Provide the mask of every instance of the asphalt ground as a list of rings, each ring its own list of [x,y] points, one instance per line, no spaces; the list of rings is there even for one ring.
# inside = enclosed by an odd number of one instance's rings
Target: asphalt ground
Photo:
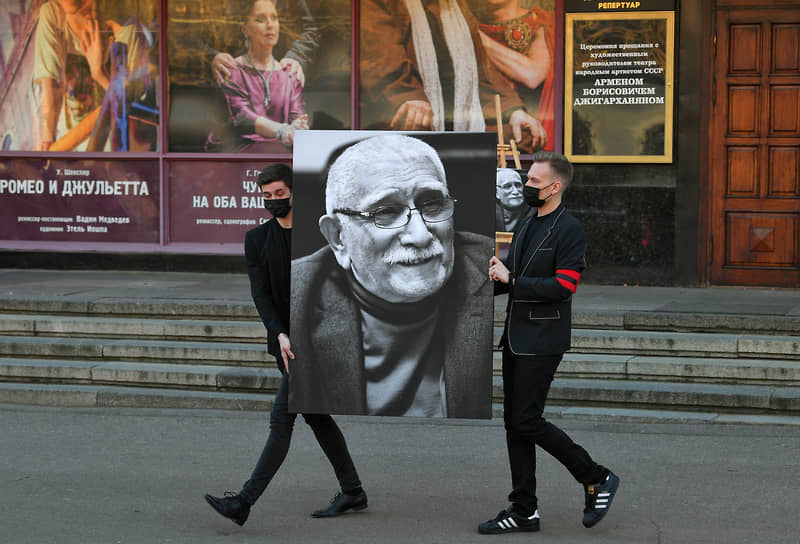
[[[787,427],[692,424],[630,424],[553,419],[594,456],[621,476],[621,487],[608,516],[593,529],[582,528],[583,490],[555,460],[540,450],[538,476],[542,532],[498,536],[479,536],[476,526],[506,506],[509,478],[502,422],[349,417],[339,418],[370,501],[368,510],[331,519],[311,519],[309,512],[326,505],[338,485],[309,428],[298,418],[290,455],[242,528],[219,516],[204,503],[203,494],[238,490],[254,465],[265,440],[268,413],[246,412],[54,408],[0,405],[0,543],[45,544],[316,542],[367,543],[399,542],[458,543],[497,541],[555,543],[800,543],[797,489],[800,478],[800,427]]]

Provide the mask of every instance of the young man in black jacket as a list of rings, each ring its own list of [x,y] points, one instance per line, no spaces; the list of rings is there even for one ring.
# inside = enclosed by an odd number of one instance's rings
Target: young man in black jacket
[[[252,297],[268,334],[268,352],[273,355],[283,376],[270,416],[270,431],[265,447],[251,476],[238,494],[228,493],[223,498],[206,494],[205,499],[217,512],[243,526],[251,507],[262,494],[287,455],[296,415],[288,412],[288,374],[290,370],[290,361],[294,359],[289,334],[291,244],[292,210],[292,169],[284,164],[276,163],[263,168],[258,177],[258,183],[262,190],[265,207],[274,218],[248,232],[245,239],[245,252]],[[302,414],[332,465],[341,487],[328,507],[311,513],[313,517],[334,517],[351,510],[367,509],[367,499],[341,431],[330,415],[314,414]]]
[[[560,429],[543,418],[545,402],[553,378],[564,352],[570,348],[571,332],[571,300],[585,266],[585,237],[581,223],[566,211],[560,200],[572,177],[573,167],[563,155],[542,151],[535,154],[523,191],[526,203],[536,209],[534,214],[516,226],[505,264],[495,256],[490,261],[489,276],[495,283],[495,294],[508,293],[507,318],[500,344],[503,349],[504,417],[513,488],[508,497],[512,504],[495,517],[479,525],[479,533],[496,534],[520,531],[538,531],[540,527],[536,489],[536,446],[541,447],[564,465],[576,480],[584,486],[585,502],[583,525],[588,528],[599,522],[608,511],[620,480],[614,473],[594,461],[584,448],[575,443]]]

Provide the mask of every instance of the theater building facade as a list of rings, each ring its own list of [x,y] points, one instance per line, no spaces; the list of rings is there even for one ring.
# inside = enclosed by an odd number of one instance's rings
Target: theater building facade
[[[522,169],[528,167],[538,146],[565,153],[575,164],[575,179],[564,199],[567,206],[584,224],[588,239],[587,283],[800,287],[800,2],[785,0],[651,0],[612,2],[593,0],[309,0],[233,2],[203,0],[0,0],[0,267],[37,266],[241,270],[244,233],[266,218],[255,176],[268,162],[292,162],[291,134],[297,130],[401,129],[415,126],[410,111],[438,111],[431,89],[438,85],[445,100],[428,129],[475,130],[475,125],[459,125],[459,100],[447,98],[465,80],[480,91],[481,130],[497,131],[494,94],[500,97],[503,142],[508,143],[512,113],[520,109],[542,126],[548,140],[537,144],[529,132],[518,142]]]

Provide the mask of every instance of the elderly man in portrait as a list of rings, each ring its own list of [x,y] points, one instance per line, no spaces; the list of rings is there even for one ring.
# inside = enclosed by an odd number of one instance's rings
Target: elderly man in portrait
[[[523,197],[523,179],[517,170],[509,168],[498,168],[496,178],[496,198],[495,227],[497,232],[512,232],[518,223],[524,218],[531,214],[531,208],[527,206]]]
[[[444,167],[435,149],[419,139],[397,134],[386,134],[365,139],[347,148],[329,166],[325,196],[326,214],[319,219],[320,230],[329,244],[311,255],[295,260],[292,265],[292,328],[297,362],[290,376],[290,408],[324,413],[488,418],[491,410],[491,285],[480,274],[492,252],[492,239],[483,235],[455,231],[453,216],[458,203],[449,194]]]

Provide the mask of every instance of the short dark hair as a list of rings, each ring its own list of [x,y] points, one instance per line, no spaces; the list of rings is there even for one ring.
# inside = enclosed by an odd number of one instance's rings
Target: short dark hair
[[[573,167],[569,160],[564,155],[550,151],[539,150],[532,156],[533,163],[543,162],[547,162],[555,173],[557,177],[561,179],[563,185],[567,186],[571,183],[573,175]]]
[[[273,163],[262,169],[257,178],[257,182],[260,187],[266,184],[276,181],[283,181],[290,190],[292,187],[293,172],[291,167],[283,163]]]

